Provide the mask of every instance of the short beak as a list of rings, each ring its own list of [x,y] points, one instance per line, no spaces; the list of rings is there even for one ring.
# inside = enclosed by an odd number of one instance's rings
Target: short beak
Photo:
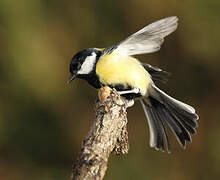
[[[68,81],[66,82],[69,83],[73,80],[75,79],[76,75],[75,74],[71,74]]]

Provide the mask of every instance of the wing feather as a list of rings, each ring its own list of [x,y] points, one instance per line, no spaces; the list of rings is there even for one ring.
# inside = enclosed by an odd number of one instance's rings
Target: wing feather
[[[115,45],[110,47],[105,50],[105,53],[110,53],[114,51],[116,51],[122,54],[127,55],[133,55],[149,53],[155,52],[159,50],[163,42],[165,37],[174,31],[175,31],[178,25],[178,17],[174,16],[170,17],[168,17],[157,21],[147,26],[135,33],[130,36],[126,39]]]

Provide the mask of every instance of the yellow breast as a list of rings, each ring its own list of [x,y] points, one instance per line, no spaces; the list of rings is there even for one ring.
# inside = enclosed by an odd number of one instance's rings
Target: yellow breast
[[[151,78],[149,74],[140,63],[138,60],[132,57],[128,56],[124,56],[114,53],[106,55],[102,56],[101,56],[96,66],[96,73],[99,77],[100,78],[100,82],[104,84],[105,85],[110,85],[119,84],[128,85],[135,88],[135,87],[140,89],[142,95],[146,95],[147,90],[151,81]]]

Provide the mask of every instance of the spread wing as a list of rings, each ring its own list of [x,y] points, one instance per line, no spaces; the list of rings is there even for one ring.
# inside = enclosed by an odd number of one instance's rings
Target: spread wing
[[[114,51],[116,51],[122,54],[127,55],[133,55],[149,53],[155,52],[159,50],[163,42],[165,37],[174,31],[175,31],[178,25],[178,18],[175,16],[171,16],[173,17],[168,17],[157,21],[147,26],[135,33],[130,36],[126,39],[115,45],[105,49],[105,53],[110,53]]]

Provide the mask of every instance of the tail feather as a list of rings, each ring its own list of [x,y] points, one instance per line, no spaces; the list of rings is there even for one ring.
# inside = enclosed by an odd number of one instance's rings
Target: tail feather
[[[166,143],[167,151],[168,152],[170,152],[170,147],[167,132],[164,123],[163,119],[161,116],[161,115],[155,106],[149,106],[145,100],[143,99],[141,100],[140,100],[144,110],[146,116],[148,121],[150,134],[150,147],[154,147],[157,150],[165,151],[165,145]]]
[[[185,139],[188,137],[186,136],[185,138],[185,134],[186,134],[183,129],[179,124],[177,121],[175,121],[170,113],[164,109],[164,107],[159,110],[159,113],[160,111],[162,117],[163,117],[165,122],[171,130],[176,137],[178,141],[184,149],[185,145]]]
[[[195,134],[196,132],[195,128],[199,125],[197,124],[198,116],[195,112],[194,108],[173,98],[169,96],[155,86],[153,84],[150,90],[149,96],[147,100],[143,99],[142,98],[141,103],[144,109],[145,114],[148,120],[149,127],[150,133],[150,146],[160,150],[164,151],[166,144],[167,151],[170,152],[170,147],[166,129],[164,124],[166,124],[176,137],[181,147],[185,148],[186,142],[191,142],[191,135]]]
[[[182,141],[181,144],[184,149],[185,147],[185,141],[191,142],[191,138],[190,135],[186,129],[180,121],[177,115],[173,110],[172,112],[169,108],[168,111],[171,116],[172,116],[173,120],[181,130],[182,134],[184,138],[184,144]]]
[[[162,115],[160,112],[160,107],[158,106],[153,106],[150,108],[154,109],[153,113],[157,116],[158,123],[161,129],[161,130],[163,137],[164,142],[163,140],[161,146],[162,147],[162,151],[164,151],[165,147],[165,143],[166,144],[167,150],[167,152],[170,152],[170,146],[167,133],[164,123],[164,117],[160,116]]]
[[[154,102],[154,107],[156,104],[159,113],[161,117],[172,131],[183,148],[185,148],[185,140],[190,141],[190,138],[188,134],[182,125],[176,120],[174,115],[162,104],[156,101],[155,99],[151,98],[152,99],[151,102]]]
[[[166,131],[163,119],[160,118],[162,128],[164,136],[165,142],[167,148],[167,152],[170,153],[170,145],[167,133],[167,131]],[[164,148],[164,145],[163,146]]]
[[[172,108],[173,113],[174,111],[180,119],[184,119],[185,122],[195,128],[199,125],[197,123],[196,120],[198,120],[198,115],[194,113],[186,111],[185,109],[181,109],[181,108],[177,106],[177,107],[170,101],[169,100],[167,101],[167,99],[164,99],[165,102],[167,102],[167,107],[168,105],[171,110]]]
[[[195,134],[196,132],[197,131],[193,128],[197,128],[198,126],[198,124],[196,120],[197,120],[198,116],[196,114],[196,116],[194,115],[190,118],[181,114],[182,113],[178,113],[178,112],[175,108],[171,107],[170,108],[173,113],[175,113],[176,116],[181,124],[183,124],[184,127],[191,132],[193,132],[190,134]]]
[[[162,150],[162,151],[164,150],[163,145],[164,144],[163,139],[162,128],[161,128],[159,120],[156,113],[154,113],[154,109],[152,108],[150,108],[150,112],[152,116],[153,119],[155,119],[156,130],[157,134],[156,143],[156,147],[158,150]]]
[[[148,107],[147,103],[145,102],[147,101],[141,100],[141,103],[143,107],[144,111],[148,121],[150,134],[150,146],[152,147],[156,147],[154,148],[159,149],[161,148],[162,140],[163,142],[162,138],[163,136],[162,134],[161,127],[159,125],[158,120],[155,116],[154,109],[152,107]]]

